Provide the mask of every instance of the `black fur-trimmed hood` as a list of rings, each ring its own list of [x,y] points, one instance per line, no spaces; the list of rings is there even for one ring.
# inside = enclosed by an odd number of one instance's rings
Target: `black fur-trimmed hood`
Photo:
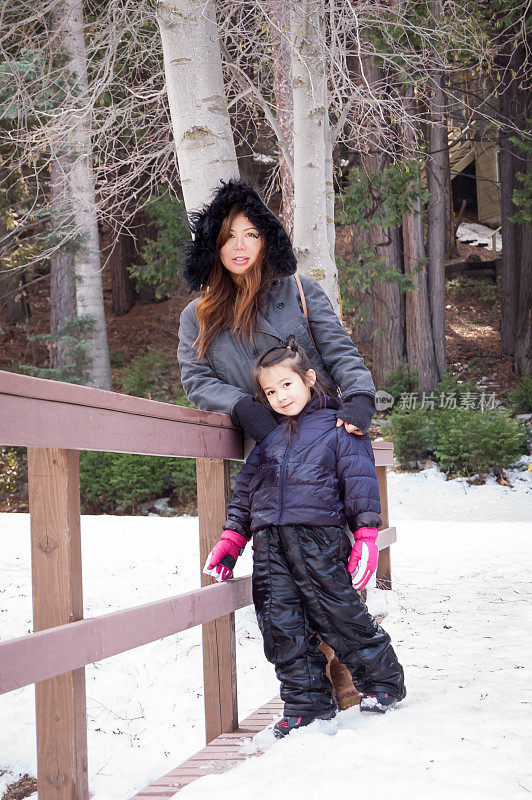
[[[296,260],[289,238],[280,221],[268,208],[254,188],[247,182],[235,179],[225,182],[216,190],[213,200],[200,211],[192,212],[189,216],[191,231],[194,239],[187,248],[183,271],[183,275],[191,291],[198,291],[205,285],[211,270],[216,249],[216,241],[223,221],[234,204],[241,204],[246,217],[256,226],[259,233],[265,236],[267,241],[266,259],[270,272],[286,275],[295,274],[297,267]]]

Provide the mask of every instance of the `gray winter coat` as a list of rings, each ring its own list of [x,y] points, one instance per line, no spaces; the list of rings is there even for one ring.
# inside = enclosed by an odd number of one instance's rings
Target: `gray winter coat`
[[[223,331],[208,348],[205,359],[198,359],[193,343],[197,337],[199,328],[196,314],[197,298],[187,305],[180,317],[178,354],[182,385],[189,400],[200,409],[231,414],[234,404],[246,394],[253,394],[251,379],[251,367],[258,355],[283,341],[293,333],[297,343],[303,346],[314,368],[323,374],[340,389],[343,398],[347,398],[357,394],[375,396],[375,389],[371,375],[357,349],[343,328],[327,296],[315,280],[301,275],[311,330],[317,349],[312,342],[295,279],[291,274],[273,279],[263,313],[257,320],[253,341],[246,338],[241,340],[229,331]]]

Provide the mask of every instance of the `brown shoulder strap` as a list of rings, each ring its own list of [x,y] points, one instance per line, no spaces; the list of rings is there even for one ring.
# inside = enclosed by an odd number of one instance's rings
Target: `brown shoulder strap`
[[[299,276],[296,271],[294,275],[299,292],[302,304],[303,312],[307,320],[307,324],[309,331],[310,336],[315,348],[317,349],[316,344],[313,337],[309,322],[306,301],[301,281]]]

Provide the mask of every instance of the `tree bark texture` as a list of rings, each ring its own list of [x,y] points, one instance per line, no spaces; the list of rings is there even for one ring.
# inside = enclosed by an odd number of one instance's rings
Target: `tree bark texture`
[[[446,259],[452,259],[458,257],[459,254],[457,245],[456,228],[456,222],[454,212],[452,192],[452,182],[450,165],[449,144],[447,138],[445,153],[446,193],[447,202],[446,213],[446,234],[445,255]]]
[[[509,141],[509,137],[501,134],[499,159],[501,192],[501,233],[503,246],[501,256],[502,297],[501,304],[501,340],[503,351],[509,355],[513,355],[515,346],[516,322],[516,312],[519,295],[519,261],[521,230],[519,225],[511,220],[517,210],[512,201],[513,192],[516,185],[516,161],[513,144]]]
[[[328,114],[326,114],[324,121],[325,149],[325,164],[326,210],[327,237],[329,248],[329,256],[332,262],[335,266],[335,275],[337,275],[335,256],[336,240],[335,217],[334,165],[333,154],[334,145],[333,136]]]
[[[89,371],[89,385],[104,389],[112,389],[104,308],[94,182],[92,164],[90,107],[87,109],[88,85],[84,28],[83,5],[79,0],[62,0],[53,7],[52,14],[54,32],[65,60],[63,67],[65,81],[69,81],[73,91],[79,95],[78,107],[73,112],[71,129],[66,133],[61,155],[69,159],[70,165],[67,172],[68,194],[65,201],[69,206],[72,221],[79,234],[76,240],[73,257],[76,280],[76,304],[78,316],[89,315],[96,321],[92,332],[87,335],[88,352],[92,361]],[[64,218],[65,208],[55,209],[59,217]]]
[[[520,89],[512,74],[517,72],[524,56],[523,49],[511,50],[507,44],[497,59],[500,67],[500,112],[503,126],[501,130],[499,161],[501,196],[501,225],[502,245],[501,264],[502,286],[501,323],[501,341],[504,352],[514,356],[514,369],[519,372],[530,370],[530,355],[526,356],[530,338],[530,311],[526,314],[526,305],[529,300],[529,286],[521,281],[530,275],[530,233],[525,224],[516,222],[512,219],[518,210],[513,201],[513,194],[518,185],[517,172],[527,172],[527,160],[524,155],[510,139],[518,134],[514,127],[523,130],[530,112],[529,107],[530,101],[525,89]],[[521,343],[516,340],[525,337]]]
[[[68,247],[60,247],[50,256],[50,332],[54,333],[69,320],[77,316],[76,291],[74,256],[72,248]],[[52,219],[51,224],[52,230],[60,231],[62,225],[65,221],[62,214],[65,208],[69,192],[69,182],[70,160],[65,156],[58,156],[52,163],[50,185],[50,203],[52,210]],[[50,355],[50,367],[55,368],[66,365],[69,355],[59,341],[52,349]]]
[[[373,329],[378,332],[373,336],[373,364],[372,373],[375,385],[378,388],[384,385],[390,373],[405,363],[406,359],[405,298],[396,283],[374,282],[372,288]],[[400,229],[387,229],[375,226],[371,229],[370,240],[375,247],[378,257],[384,261],[387,270],[402,272],[402,246]],[[382,244],[389,240],[390,244]]]
[[[391,372],[405,363],[406,357],[406,340],[405,299],[397,283],[389,283],[374,281],[371,288],[372,298],[373,330],[377,331],[373,337],[373,363],[372,374],[377,388],[383,385]],[[400,228],[391,229],[375,225],[370,228],[369,244],[376,248],[376,255],[383,261],[387,270],[403,272],[403,258],[401,232]],[[371,56],[362,56],[359,67],[364,72],[364,80],[372,89],[381,82],[382,72]],[[382,161],[377,153],[368,153],[363,155],[362,163],[367,173],[371,175],[382,169]],[[378,139],[378,131],[375,131],[375,138]]]
[[[122,233],[117,236],[110,230],[106,230],[102,237],[102,251],[111,276],[112,304],[112,311],[115,316],[124,316],[131,310],[135,301],[135,282],[131,277],[127,269],[136,256],[135,244],[131,236]]]
[[[409,367],[412,371],[417,373],[419,388],[424,391],[429,391],[437,383],[438,377],[429,306],[426,270],[422,263],[425,257],[421,200],[418,200],[414,208],[403,217],[404,270],[412,279],[417,289],[406,292],[406,337]]]
[[[404,265],[404,272],[411,277],[415,287],[415,291],[407,291],[405,304],[406,312],[406,339],[409,368],[418,375],[419,388],[424,391],[432,389],[438,380],[438,373],[430,308],[427,272],[425,264],[425,253],[421,193],[418,174],[414,179],[419,190],[417,198],[409,212],[403,215],[402,231],[403,235]],[[416,148],[412,131],[406,129],[404,134],[408,142],[410,151],[415,154]],[[412,86],[405,89],[405,104],[414,103]]]
[[[273,73],[273,90],[277,112],[276,116],[283,136],[290,152],[293,162],[294,152],[294,143],[293,128],[294,122],[293,99],[291,76],[290,18],[288,6],[278,0],[268,0],[268,11],[270,19],[269,36],[272,49]],[[281,220],[290,237],[294,227],[294,184],[292,171],[279,147],[279,166],[282,197]]]
[[[367,288],[347,283],[346,290],[349,300],[342,293],[341,298],[342,307],[349,304],[353,307],[354,313],[350,320],[352,337],[357,345],[373,345],[372,339],[374,330],[374,317],[372,307],[372,287]],[[350,225],[349,238],[352,242],[352,255],[363,246],[369,248],[369,232],[358,225]]]
[[[338,279],[334,256],[334,216],[330,216],[331,211],[330,188],[326,184],[331,174],[332,144],[329,132],[327,82],[322,0],[304,0],[291,6],[292,68],[294,115],[294,182],[295,212],[293,241],[300,271],[318,281],[330,299],[336,313],[340,314]]]
[[[532,375],[532,225],[521,223],[521,240],[519,274],[519,294],[517,314],[514,359],[514,371],[519,375]],[[521,164],[519,171],[525,174],[532,174],[532,158],[529,153],[525,165]]]
[[[429,194],[428,209],[428,231],[427,240],[429,300],[438,380],[442,377],[446,368],[445,315],[445,260],[448,217],[448,198],[447,191],[449,167],[447,136],[446,99],[442,73],[431,76],[432,99],[429,111],[427,167],[427,182]],[[443,15],[442,0],[430,0],[430,14],[436,26]]]
[[[12,272],[0,272],[0,323],[9,324],[16,324],[20,322],[24,322],[28,313],[29,315],[29,308],[23,287],[24,282],[23,273],[19,270]],[[5,238],[8,232],[6,223],[0,217],[0,240]]]
[[[189,213],[209,201],[212,193],[221,180],[239,177],[239,171],[224,89],[221,58],[214,4],[211,0],[158,0],[156,10],[162,42],[168,98],[176,148],[182,189],[186,208]]]
[[[19,271],[15,273],[4,274],[0,279],[0,305],[1,311],[0,316],[0,320],[7,324],[17,324],[25,321],[27,311],[29,314],[29,307],[24,287],[24,274]]]
[[[443,376],[446,366],[445,327],[445,259],[448,199],[446,194],[447,176],[446,164],[447,132],[445,112],[445,96],[442,86],[442,80],[439,75],[432,83],[433,89],[432,106],[430,110],[427,168],[427,183],[430,196],[428,203],[428,280],[431,318],[438,375],[439,380]]]

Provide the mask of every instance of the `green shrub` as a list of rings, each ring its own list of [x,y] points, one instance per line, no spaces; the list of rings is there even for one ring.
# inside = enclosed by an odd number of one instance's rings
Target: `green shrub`
[[[532,376],[524,376],[519,379],[513,389],[508,394],[508,400],[516,410],[518,413],[532,413]]]
[[[483,476],[491,471],[500,476],[503,470],[514,464],[526,447],[526,439],[522,426],[505,412],[497,410],[487,410],[481,411],[468,408],[440,412],[435,419],[435,445],[434,452],[440,466],[449,476],[464,475],[468,476],[475,475]]]
[[[450,373],[446,373],[440,382],[430,392],[426,392],[424,397],[418,386],[417,374],[411,371],[408,364],[401,365],[390,373],[386,379],[385,383],[381,388],[390,393],[394,398],[394,408],[401,411],[408,410],[407,404],[401,405],[401,395],[414,395],[413,408],[420,408],[422,403],[424,408],[429,408],[434,411],[440,408],[444,408],[446,403],[454,397],[458,406],[464,394],[474,395],[476,400],[480,397],[480,393],[474,381],[470,379],[463,380]]]
[[[196,489],[195,460],[187,459],[82,451],[80,455],[80,487],[83,513],[135,513],[142,503],[163,496],[170,495],[175,503],[181,510],[185,509],[192,513],[196,504]]]
[[[121,377],[122,387],[122,392],[126,394],[161,401],[169,401],[173,399],[173,381],[170,370],[174,363],[172,358],[165,353],[155,350],[151,350],[136,357],[123,369]]]
[[[449,372],[446,372],[441,380],[435,387],[433,391],[437,393],[453,391],[465,392],[466,391],[475,392],[479,391],[474,381],[470,379],[463,379]]]
[[[38,334],[28,337],[30,342],[44,342],[53,354],[60,347],[62,351],[64,363],[57,367],[36,367],[32,365],[21,365],[20,369],[22,373],[36,377],[78,384],[86,384],[88,376],[88,372],[92,364],[92,358],[88,351],[88,337],[94,329],[96,322],[96,317],[89,315],[69,318],[55,332],[46,334]]]
[[[417,373],[411,372],[408,365],[404,364],[391,371],[387,377],[384,384],[381,388],[389,393],[393,396],[395,405],[403,393],[409,394],[418,392],[418,384]]]
[[[436,401],[432,410],[429,406],[394,411],[382,430],[384,438],[393,442],[396,461],[400,469],[417,469],[424,458],[432,456],[442,470],[452,477],[459,475],[471,476],[476,475],[483,476],[490,472],[499,475],[515,463],[528,447],[527,426],[520,420],[512,418],[507,412],[496,409],[483,409],[462,407],[441,409]],[[446,377],[439,387],[448,392],[452,391],[455,383],[451,375]],[[467,383],[459,387],[470,389]]]
[[[120,349],[110,348],[109,351],[110,361],[111,367],[116,368],[120,368],[125,366],[126,360],[126,355],[124,351]]]
[[[390,418],[382,429],[384,438],[394,443],[394,454],[398,468],[405,470],[419,468],[421,461],[431,454],[434,445],[432,425],[428,410],[424,408],[409,410],[401,410],[393,412]]]
[[[174,465],[171,473],[173,486],[172,493],[172,501],[178,506],[181,511],[185,511],[190,514],[197,514],[197,508],[196,459],[174,458],[172,460]]]
[[[190,241],[190,232],[188,227],[184,204],[164,192],[146,207],[146,216],[158,230],[156,239],[147,239],[140,253],[145,264],[128,266],[128,271],[136,280],[139,287],[146,286],[154,288],[156,299],[161,299],[170,292],[178,288],[179,282],[181,254],[184,244]]]
[[[413,278],[402,271],[400,264],[389,265],[380,257],[378,245],[371,243],[371,232],[378,228],[394,228],[401,224],[403,214],[414,211],[421,196],[422,202],[428,198],[415,178],[419,173],[420,163],[413,160],[388,164],[384,169],[369,170],[351,167],[341,194],[335,196],[335,216],[339,225],[352,227],[348,252],[336,256],[340,291],[344,313],[353,314],[358,323],[366,322],[366,314],[360,312],[360,301],[375,283],[396,284],[401,292],[416,291]],[[382,329],[377,327],[372,336],[382,333]]]
[[[519,182],[518,186],[514,189],[512,197],[513,203],[519,210],[509,219],[515,223],[532,224],[532,175],[529,170],[516,172],[516,177]],[[510,141],[522,152],[521,160],[524,165],[532,152],[532,146],[530,138],[532,132],[530,119],[528,119],[525,129],[520,136],[516,136],[510,137]]]
[[[0,502],[4,502],[16,491],[24,486],[27,482],[27,465],[26,448],[4,446],[0,448]]]
[[[450,372],[446,372],[440,382],[434,388],[431,393],[427,394],[434,396],[434,408],[445,409],[445,405],[454,398],[456,401],[456,406],[460,406],[463,395],[473,396],[477,403],[480,396],[480,392],[474,381],[470,379],[462,379]]]
[[[443,392],[479,392],[475,382],[469,378],[459,378],[458,375],[453,375],[452,372],[446,372],[440,382],[436,384],[433,391],[439,395]]]

